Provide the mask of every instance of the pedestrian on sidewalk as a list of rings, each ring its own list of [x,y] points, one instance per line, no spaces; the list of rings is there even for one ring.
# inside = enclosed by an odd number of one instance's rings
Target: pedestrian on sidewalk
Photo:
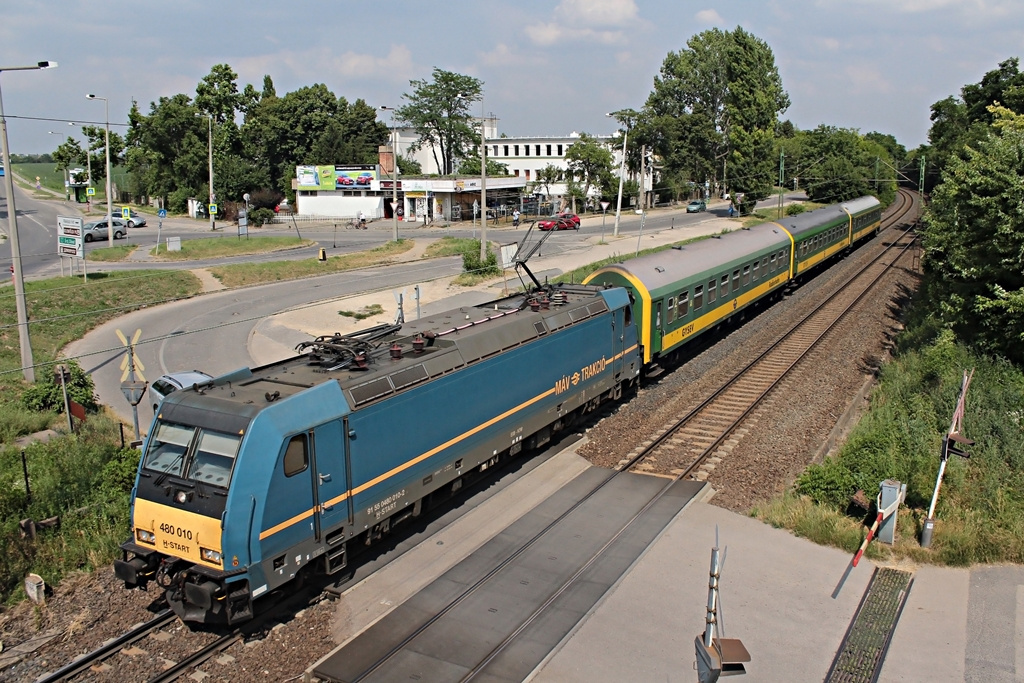
[[[520,218],[520,213],[518,209],[514,209],[512,216],[513,227],[518,229]]]

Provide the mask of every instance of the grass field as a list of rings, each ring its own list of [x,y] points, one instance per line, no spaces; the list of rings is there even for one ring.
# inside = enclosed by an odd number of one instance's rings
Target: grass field
[[[61,193],[65,192],[65,173],[56,169],[56,163],[23,163],[21,164],[13,164],[14,173],[27,181],[27,187],[32,188],[35,184],[35,178],[40,178],[39,182],[42,187]],[[105,180],[94,173],[94,187],[96,192],[92,203],[105,202]],[[115,165],[112,169],[112,177],[115,181],[123,179],[126,173],[126,168]]]

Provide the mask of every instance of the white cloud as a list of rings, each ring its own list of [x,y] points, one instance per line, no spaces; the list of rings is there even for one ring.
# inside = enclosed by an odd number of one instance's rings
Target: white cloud
[[[555,12],[556,16],[568,21],[572,21],[587,27],[617,25],[637,19],[638,9],[633,0],[562,0]]]
[[[530,25],[526,27],[527,36],[537,45],[551,45],[568,40],[596,42],[607,45],[625,43],[625,32],[621,29],[634,25],[639,21],[638,8],[633,0],[562,0],[552,13],[555,21]]]
[[[695,18],[697,22],[704,25],[721,26],[726,25],[724,20],[715,9],[705,9],[696,13]]]

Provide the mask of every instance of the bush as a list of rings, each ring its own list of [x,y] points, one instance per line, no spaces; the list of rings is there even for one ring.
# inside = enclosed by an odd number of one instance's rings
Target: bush
[[[479,275],[500,275],[502,271],[497,264],[497,258],[494,252],[490,250],[487,251],[486,261],[481,261],[479,254],[480,240],[474,242],[476,246],[463,252],[463,264],[464,272]]]
[[[249,224],[255,227],[259,227],[271,221],[275,216],[275,212],[269,208],[260,208],[249,211],[248,220]]]
[[[263,189],[252,192],[249,199],[249,205],[254,209],[270,209],[271,211],[284,199],[284,195],[278,191],[267,189]]]
[[[786,216],[793,216],[798,215],[803,213],[807,210],[803,204],[798,203],[796,204],[791,204],[786,207],[785,212]]]
[[[63,394],[61,384],[54,374],[54,365],[48,365],[41,370],[41,378],[33,385],[27,388],[22,396],[23,405],[30,410],[41,411],[63,412],[64,408]],[[72,360],[64,364],[70,371],[70,380],[66,382],[69,399],[73,400],[82,405],[89,410],[95,411],[97,407],[92,378],[83,371],[78,363]]]

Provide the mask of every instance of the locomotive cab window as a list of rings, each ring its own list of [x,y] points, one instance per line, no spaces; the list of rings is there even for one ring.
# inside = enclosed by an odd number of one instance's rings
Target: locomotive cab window
[[[306,470],[309,462],[308,451],[307,438],[305,434],[299,434],[292,437],[288,442],[283,461],[285,477],[290,477]]]
[[[159,422],[152,438],[149,442],[144,463],[145,468],[176,476],[181,476],[186,452],[194,434],[194,428],[170,423]]]
[[[194,455],[192,459],[188,478],[217,486],[228,487],[234,462],[240,443],[240,437],[201,429]]]

